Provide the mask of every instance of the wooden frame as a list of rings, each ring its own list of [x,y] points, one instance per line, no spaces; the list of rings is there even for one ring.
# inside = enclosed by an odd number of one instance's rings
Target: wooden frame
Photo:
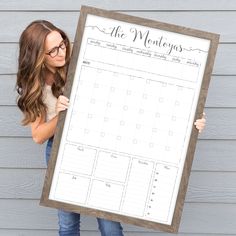
[[[71,105],[67,112],[61,112],[55,135],[50,160],[47,171],[40,204],[48,207],[59,208],[80,213],[169,232],[177,232],[179,227],[182,212],[198,134],[193,122],[202,116],[219,39],[219,35],[169,24],[126,15],[94,8],[82,6],[75,38],[65,91],[65,95],[69,97]],[[151,127],[146,127],[149,122],[163,122],[163,130],[153,123]],[[157,98],[158,94],[159,109],[157,113],[153,104]],[[111,123],[110,129],[107,125],[112,119],[121,123]],[[158,137],[158,143],[152,140],[151,136]],[[78,181],[78,185],[71,183],[73,178]],[[98,129],[94,124],[98,125],[98,121],[103,125]],[[94,118],[96,123],[91,123],[89,118]],[[115,92],[123,101],[117,100]],[[116,104],[114,110],[110,109],[112,104]],[[75,193],[80,188],[78,199]],[[76,151],[83,153],[77,157]],[[87,164],[89,170],[83,170]],[[172,127],[167,134],[167,127]],[[151,113],[155,119],[150,120]],[[129,130],[135,130],[135,135]],[[128,112],[129,107],[134,110]],[[112,115],[120,116],[116,119]],[[109,82],[111,77],[113,85]],[[109,94],[107,98],[102,95]],[[83,119],[83,114],[88,115]],[[136,122],[136,127],[131,126]],[[126,96],[122,91],[126,90]],[[75,118],[79,120],[77,125]]]

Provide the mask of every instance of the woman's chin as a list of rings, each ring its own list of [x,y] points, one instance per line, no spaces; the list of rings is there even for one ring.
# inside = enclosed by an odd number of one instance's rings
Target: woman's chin
[[[60,61],[62,62],[58,62],[56,67],[63,67],[65,65],[65,61]]]

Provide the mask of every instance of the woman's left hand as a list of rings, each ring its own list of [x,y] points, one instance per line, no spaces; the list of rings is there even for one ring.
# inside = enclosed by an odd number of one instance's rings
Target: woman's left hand
[[[68,109],[69,103],[69,99],[66,97],[62,95],[60,95],[57,100],[55,109],[56,111],[57,116],[60,112],[65,110]]]
[[[201,119],[197,119],[194,123],[194,124],[198,130],[200,134],[202,131],[203,131],[206,125],[206,120],[205,113],[203,113],[203,115]]]

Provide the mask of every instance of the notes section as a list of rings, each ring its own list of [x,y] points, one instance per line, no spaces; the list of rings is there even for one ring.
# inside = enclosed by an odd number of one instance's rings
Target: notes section
[[[169,219],[168,210],[170,206],[171,199],[176,182],[177,171],[176,167],[169,166],[129,155],[123,155],[118,153],[103,151],[98,151],[86,146],[71,144],[67,144],[63,156],[53,198],[56,200],[80,205],[121,214],[129,216],[134,216],[141,219],[149,218],[154,221],[161,221],[165,222]],[[88,158],[88,164],[84,165],[80,159]]]
[[[151,188],[150,191],[147,203],[147,206],[145,214],[148,219],[156,221],[158,219],[160,222],[162,219],[166,219],[169,217],[170,211],[170,205],[166,204],[167,202],[171,203],[173,199],[173,185],[174,187],[177,181],[178,170],[176,167],[164,165],[157,164],[153,175]]]
[[[120,207],[122,194],[123,190],[123,186],[118,184],[107,182],[102,181],[94,180],[91,187],[90,198],[89,196],[88,206],[93,207],[100,209],[114,211],[118,211]]]
[[[74,175],[69,173],[63,172],[59,172],[59,177],[57,181],[57,186],[55,190],[55,199],[60,200],[67,200],[68,202],[81,203],[85,203],[87,196],[87,192],[90,180],[89,179],[82,176]]]
[[[127,175],[126,177],[130,159],[128,156],[121,156],[116,154],[112,154],[108,152],[101,152],[103,151],[99,152],[97,164],[94,173],[96,177],[101,178],[108,180],[113,180],[122,183],[126,181]]]
[[[84,149],[84,147],[71,144],[66,144],[65,147],[63,156],[65,156],[68,158],[62,160],[61,169],[66,171],[66,170],[83,173],[84,174],[90,175],[92,172],[96,151],[95,149],[88,148]]]
[[[145,208],[148,190],[150,185],[152,172],[153,168],[153,163],[151,162],[135,159],[134,158],[130,171],[129,180],[127,184],[126,194],[122,210],[127,214],[132,214],[135,216],[143,216]]]

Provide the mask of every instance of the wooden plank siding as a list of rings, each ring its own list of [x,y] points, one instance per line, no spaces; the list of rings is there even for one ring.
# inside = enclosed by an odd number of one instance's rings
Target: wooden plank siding
[[[45,171],[44,149],[46,144],[38,145],[32,142],[29,127],[22,127],[20,123],[22,115],[16,106],[16,93],[14,89],[16,77],[18,50],[18,42],[21,31],[32,21],[38,19],[47,19],[64,29],[73,42],[81,5],[88,5],[165,22],[217,33],[221,35],[211,82],[205,108],[207,116],[207,127],[199,137],[187,193],[180,229],[177,235],[182,236],[229,236],[236,235],[236,226],[234,222],[236,218],[236,125],[236,31],[234,27],[236,23],[236,1],[232,0],[185,1],[181,0],[149,0],[145,1],[137,0],[128,0],[124,1],[116,0],[80,0],[76,1],[72,0],[40,0],[36,1],[28,0],[0,0],[0,61],[0,236],[52,236],[57,235],[57,219],[55,210],[39,206],[39,200],[43,183]],[[169,234],[144,228],[123,224],[125,236],[168,236]],[[82,235],[89,236],[95,236],[99,235],[95,218],[83,216],[81,225],[82,229]]]
[[[232,172],[211,172],[193,171],[190,178],[188,192],[186,199],[187,204],[188,203],[196,202],[201,203],[236,203],[236,173]],[[38,169],[26,169],[23,168],[19,169],[2,169],[0,173],[0,199],[9,199],[14,200],[19,199],[31,199],[38,200],[41,194],[41,190],[43,183],[43,179],[45,174],[45,170],[37,168]],[[220,193],[223,191],[224,195]]]
[[[52,1],[44,0],[37,1],[25,0],[20,1],[16,0],[2,0],[0,3],[0,9],[6,11],[79,11],[81,6],[81,5],[85,5],[103,8],[110,10],[129,10],[138,11],[136,10],[148,11],[152,10],[157,11],[188,11],[193,10],[206,11],[204,10],[213,11],[236,10],[236,5],[234,0],[217,0],[219,1],[211,0],[206,1],[202,0],[190,0],[186,1],[182,0],[175,0],[171,1],[161,0],[149,0],[144,3],[143,1],[139,0],[135,1],[131,0],[126,0],[125,3],[121,0],[106,0],[102,1],[98,0],[76,0],[78,1],[70,0],[61,0],[60,2],[56,2],[56,0],[50,0]]]
[[[181,25],[186,27],[190,27],[212,32],[220,32],[221,35],[220,40],[221,43],[228,43],[236,41],[236,33],[231,26],[236,24],[236,11],[227,12],[205,12],[187,11],[183,12],[169,11],[160,12],[158,11],[119,11],[119,12],[131,15],[152,19],[169,23]],[[6,22],[0,25],[0,41],[7,43],[17,43],[22,29],[27,26],[29,22],[33,21],[33,20],[42,18],[42,12],[20,12],[1,12],[0,17],[1,22]],[[74,39],[75,28],[76,28],[79,15],[78,10],[73,12],[46,12],[43,14],[43,18],[51,21],[64,29],[72,40]]]

